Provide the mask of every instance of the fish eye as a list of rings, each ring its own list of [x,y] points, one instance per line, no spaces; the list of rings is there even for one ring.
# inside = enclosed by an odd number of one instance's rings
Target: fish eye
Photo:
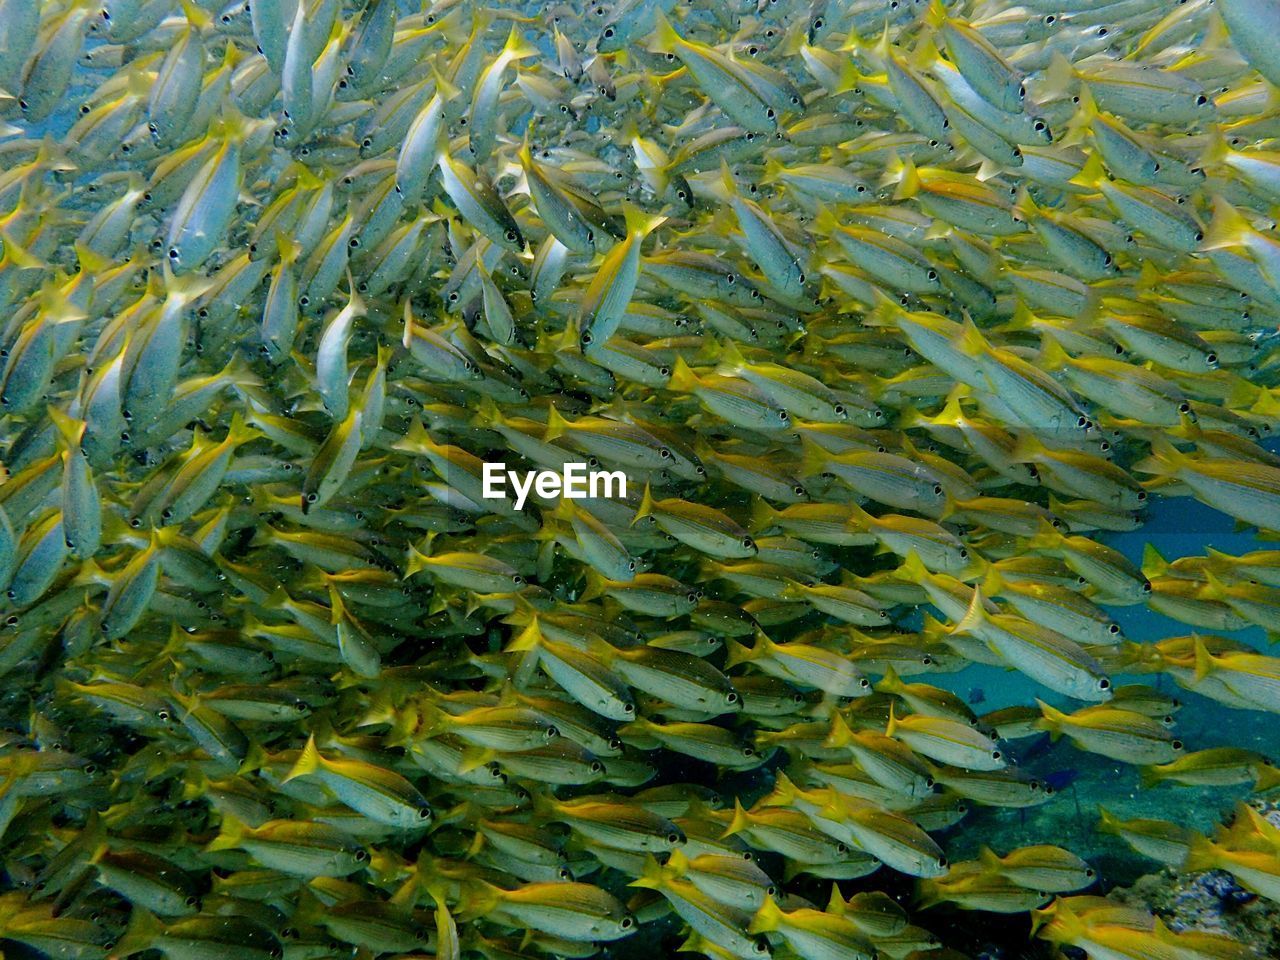
[[[607,27],[603,32],[604,37],[607,39],[611,39],[615,35],[615,31],[613,27]]]
[[[742,546],[746,549],[755,549],[755,544],[752,538],[748,536],[742,539]]]
[[[1139,491],[1136,496],[1136,499],[1140,502],[1145,502],[1148,498],[1147,491]]]
[[[1112,687],[1109,679],[1105,677],[1099,679],[1098,684],[1098,689],[1104,691],[1108,690]]]
[[[943,491],[943,488],[941,484],[935,483],[932,488],[934,495],[942,495]]]
[[[1097,37],[1104,37],[1108,35],[1108,28],[1104,27],[1100,27],[1097,31]]]
[[[1184,746],[1183,742],[1179,739],[1174,739],[1171,744],[1172,748],[1176,751],[1182,750]]]
[[[993,760],[998,761],[1002,759],[1002,753],[998,750],[994,750],[996,751],[992,751],[991,756]]]
[[[623,704],[623,712],[629,714],[634,714],[636,708],[634,703],[627,702]]]
[[[1201,106],[1205,105],[1209,101],[1206,95],[1202,94],[1197,96],[1196,101],[1196,105]]]
[[[619,922],[620,928],[625,930],[631,928],[634,924],[634,918],[628,915],[623,917]]]
[[[505,234],[506,239],[510,242],[515,242],[518,238],[518,234],[513,230],[508,230]]]

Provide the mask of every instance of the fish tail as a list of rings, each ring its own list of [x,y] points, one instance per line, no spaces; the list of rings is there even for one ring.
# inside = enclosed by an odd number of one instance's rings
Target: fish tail
[[[1219,860],[1215,846],[1205,837],[1197,833],[1191,840],[1184,864],[1182,869],[1189,873],[1199,872],[1217,868]]]
[[[650,484],[646,482],[640,504],[635,515],[631,521],[630,526],[634,527],[636,523],[645,518],[652,516],[654,507],[654,502],[651,491]]]
[[[656,7],[654,13],[654,25],[653,38],[650,43],[649,50],[656,53],[672,53],[681,41],[680,37],[673,27],[660,7]]]
[[[753,935],[777,930],[783,918],[783,912],[771,895],[766,895],[764,902],[751,921],[747,929],[748,934]]]
[[[668,384],[668,389],[681,393],[691,393],[695,391],[699,384],[697,376],[690,368],[682,356],[677,355],[673,368],[672,374]]]
[[[283,782],[288,782],[296,778],[314,774],[320,769],[323,763],[323,759],[320,755],[315,740],[314,733],[309,738],[298,759],[285,777]]]

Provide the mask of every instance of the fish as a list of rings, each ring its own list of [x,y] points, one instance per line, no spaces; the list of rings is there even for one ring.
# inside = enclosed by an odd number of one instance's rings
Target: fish
[[[73,957],[267,958],[328,953],[583,957],[657,949],[723,957],[947,956],[973,951],[985,912],[1010,915],[1010,951],[1243,959],[1251,945],[1174,926],[1115,897],[1078,836],[1042,830],[1075,792],[1127,785],[1097,826],[1171,871],[1223,870],[1252,895],[1276,900],[1275,827],[1247,803],[1215,829],[1135,815],[1158,805],[1277,786],[1266,749],[1230,739],[1280,702],[1280,659],[1236,630],[1276,634],[1280,551],[1179,540],[1180,556],[1152,541],[1188,497],[1263,542],[1280,533],[1280,394],[1274,2],[1054,4],[568,0],[551,5],[332,0],[0,2],[0,814],[9,884],[0,896],[0,936],[28,952]],[[964,668],[1017,671],[1008,690]],[[1161,613],[1155,637],[1127,627]]]

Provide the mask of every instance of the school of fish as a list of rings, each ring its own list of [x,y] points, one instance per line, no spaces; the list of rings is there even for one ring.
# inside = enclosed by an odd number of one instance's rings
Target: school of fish
[[[434,956],[443,960],[662,955],[661,942],[708,957],[831,960],[964,956],[930,916],[1012,914],[1040,956],[1191,960],[1260,957],[1256,948],[1107,900],[1094,867],[1061,845],[1010,846],[993,834],[977,859],[949,863],[944,848],[974,808],[1039,806],[1055,793],[1015,762],[1036,735],[1139,770],[1147,790],[1248,785],[1257,799],[1280,788],[1280,770],[1251,749],[1182,743],[1170,684],[1238,711],[1241,731],[1280,713],[1280,658],[1225,635],[1252,626],[1280,635],[1280,549],[1126,560],[1106,534],[1141,529],[1149,499],[1191,497],[1268,539],[1280,526],[1280,292],[1280,3],[1275,0],[961,0],[652,0],[520,5],[452,0],[0,0],[0,616],[0,936],[18,957],[244,960]],[[1174,822],[1103,815],[1099,828],[1173,870],[1224,870],[1249,892],[1280,903],[1280,828],[1245,801],[1211,837]],[[485,497],[485,462],[554,472],[573,462],[626,475],[626,495]],[[978,663],[1014,670],[1041,698],[984,715],[931,678]],[[1112,613],[1141,604],[1186,626],[1160,642],[1127,641]]]

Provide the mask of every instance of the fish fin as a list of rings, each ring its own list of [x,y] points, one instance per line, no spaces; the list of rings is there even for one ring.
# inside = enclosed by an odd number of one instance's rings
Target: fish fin
[[[542,645],[543,637],[536,614],[530,618],[527,626],[507,645],[504,652],[524,652],[535,651]]]
[[[726,658],[725,669],[729,669],[741,663],[748,662],[753,659],[752,649],[732,639],[726,638],[725,643]]]
[[[111,949],[111,955],[117,957],[127,957],[149,949],[164,934],[164,926],[154,914],[141,905],[136,903],[132,906],[126,931]]]
[[[1212,202],[1212,216],[1199,250],[1209,251],[1237,246],[1246,241],[1249,236],[1255,232],[1252,226],[1239,211],[1221,196],[1215,196]]]
[[[518,30],[517,25],[513,23],[507,39],[499,56],[505,56],[510,61],[527,58],[538,54],[538,48],[524,37],[523,32]]]
[[[988,846],[984,844],[980,846],[978,857],[978,861],[985,867],[995,872],[999,872],[1003,865],[1000,857]]]
[[[1120,821],[1111,812],[1101,805],[1097,806],[1099,817],[1096,828],[1100,832],[1110,834],[1118,834],[1120,831]]]
[[[218,835],[206,845],[205,850],[211,852],[235,848],[239,846],[248,829],[246,825],[233,815],[229,814],[223,814]]]
[[[1148,542],[1144,547],[1141,568],[1144,575],[1149,579],[1163,576],[1167,574],[1170,568],[1169,564],[1158,551],[1152,543]]]
[[[459,767],[459,772],[465,774],[482,766],[494,759],[497,755],[495,751],[491,749],[476,747],[468,747],[462,751]]]
[[[897,693],[901,691],[905,688],[905,684],[891,664],[886,666],[885,672],[881,680],[874,685],[874,689],[880,692],[893,693]]]
[[[1198,165],[1207,172],[1215,173],[1221,170],[1227,157],[1230,153],[1230,148],[1217,125],[1211,125],[1207,136],[1208,142],[1198,159]]]
[[[1038,95],[1043,102],[1066,99],[1076,84],[1077,78],[1074,68],[1069,60],[1060,52],[1055,52],[1052,56],[1045,72],[1044,81],[1040,88]]]
[[[1217,848],[1203,835],[1196,833],[1191,839],[1185,861],[1182,866],[1182,870],[1188,873],[1199,872],[1214,869],[1218,866]]]
[[[984,604],[982,591],[980,586],[975,584],[971,600],[965,614],[961,619],[952,629],[952,633],[976,636],[983,625],[987,622],[988,618]]]
[[[56,428],[60,444],[68,451],[78,449],[83,438],[87,425],[85,421],[73,418],[55,407],[49,406],[48,413]]]
[[[675,876],[682,876],[686,874],[690,867],[690,863],[689,859],[685,853],[679,849],[675,849],[669,855],[665,865],[668,870]]]
[[[543,438],[544,442],[550,442],[564,435],[569,425],[553,404],[548,407],[546,428]]]
[[[1045,337],[1041,342],[1041,370],[1061,370],[1063,366],[1071,366],[1071,355],[1062,348],[1062,344],[1054,337]]]
[[[628,237],[633,235],[638,243],[668,220],[664,214],[649,214],[629,203],[623,203],[623,209]]]
[[[1145,789],[1153,788],[1164,781],[1165,777],[1160,770],[1158,766],[1149,766],[1138,767],[1139,782],[1140,786]]]
[[[801,477],[805,478],[818,475],[824,472],[831,458],[830,454],[822,447],[812,440],[806,437],[801,441],[802,455],[800,471]]]
[[[886,179],[890,182],[896,182],[897,185],[893,196],[894,200],[901,200],[913,197],[919,192],[921,185],[919,173],[912,159],[909,155],[904,159],[899,159],[896,153],[890,157],[886,171]]]
[[[752,533],[759,533],[765,530],[772,524],[778,513],[767,501],[760,497],[754,497],[751,503],[748,523]]]
[[[312,734],[299,757],[282,782],[288,782],[299,777],[315,774],[323,766],[323,759],[319,753],[314,734]]]
[[[839,748],[847,747],[854,739],[854,734],[841,714],[837,711],[833,711],[831,720],[830,731],[824,741],[824,746]]]
[[[655,8],[654,15],[654,28],[651,41],[648,48],[650,52],[659,53],[672,53],[682,40],[662,10],[660,6]]]
[[[1214,669],[1213,657],[1203,639],[1199,634],[1195,634],[1193,638],[1194,652],[1194,681],[1198,683],[1204,680]]]
[[[734,811],[729,823],[721,835],[722,839],[739,833],[750,826],[749,815],[738,797],[734,798]]]
[[[1175,447],[1165,438],[1157,435],[1151,438],[1151,455],[1134,463],[1131,468],[1138,472],[1152,474],[1159,476],[1175,476],[1183,466],[1191,459]]]
[[[1042,723],[1050,734],[1051,741],[1056,741],[1062,734],[1061,723],[1069,719],[1067,715],[1048,704],[1037,698],[1036,702],[1042,712]]]
[[[585,603],[605,595],[606,591],[606,579],[594,569],[587,569],[585,573],[586,579],[586,585],[581,596],[578,601]]]
[[[646,482],[639,507],[629,526],[634,527],[636,523],[642,519],[653,515],[654,502],[651,491],[650,484]]]
[[[784,916],[782,911],[772,896],[766,895],[763,903],[750,922],[746,930],[749,935],[754,935],[779,929]]]
[[[693,393],[699,387],[699,380],[681,355],[677,355],[674,363],[672,373],[666,389],[679,393]]]

